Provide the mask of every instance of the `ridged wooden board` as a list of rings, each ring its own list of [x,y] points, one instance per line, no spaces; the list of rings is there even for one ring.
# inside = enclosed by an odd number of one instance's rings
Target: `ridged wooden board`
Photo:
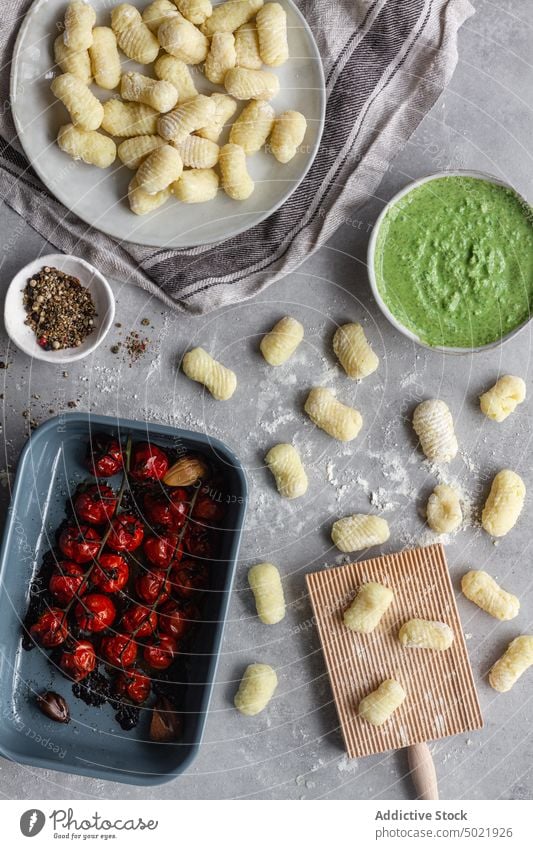
[[[481,728],[483,721],[444,552],[442,545],[432,545],[308,574],[306,578],[348,756],[359,757],[378,753]],[[395,600],[373,633],[365,635],[354,633],[344,626],[342,616],[359,586],[366,581],[381,582],[393,590]],[[403,648],[397,640],[397,634],[402,624],[413,617],[446,622],[455,633],[452,647],[443,652]],[[408,694],[403,704],[383,726],[375,727],[357,716],[359,701],[387,678],[398,679]]]

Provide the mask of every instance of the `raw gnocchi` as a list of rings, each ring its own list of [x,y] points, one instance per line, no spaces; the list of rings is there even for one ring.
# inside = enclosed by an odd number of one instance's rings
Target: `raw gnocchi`
[[[255,70],[239,67],[229,69],[224,78],[224,85],[228,93],[233,97],[239,100],[248,100],[252,99],[261,100],[270,100],[278,94],[280,86],[278,77],[274,74],[270,72],[261,70]]]
[[[52,93],[63,103],[70,115],[73,124],[83,130],[96,130],[101,126],[104,115],[104,107],[87,86],[77,77],[69,72],[53,79],[51,86]]]
[[[495,690],[501,693],[509,691],[520,677],[533,663],[533,635],[521,635],[513,640],[509,645],[503,656],[496,662],[490,671],[489,676],[489,683]]]
[[[270,449],[265,458],[267,464],[274,477],[279,494],[283,497],[290,499],[298,498],[304,495],[308,488],[308,479],[299,454],[297,450],[291,444],[281,443]]]
[[[164,139],[178,143],[184,141],[189,134],[207,125],[214,118],[215,106],[211,98],[204,95],[198,95],[193,98],[179,105],[172,111],[160,116],[157,122],[158,133]]]
[[[416,407],[413,417],[413,427],[419,439],[422,450],[426,457],[431,461],[445,463],[450,462],[456,455],[458,451],[458,444],[455,434],[452,416],[448,407],[445,402],[439,399],[431,399],[423,402]]]
[[[262,66],[262,61],[259,52],[259,44],[256,25],[252,22],[248,22],[239,27],[235,32],[235,40],[236,62],[236,66],[255,70],[259,70]]]
[[[140,187],[138,183],[137,176],[134,176],[129,185],[128,190],[128,198],[131,211],[138,215],[144,215],[150,213],[164,204],[171,197],[171,190],[167,188],[155,194],[150,194]]]
[[[427,522],[430,528],[435,532],[441,534],[447,534],[452,533],[458,529],[461,524],[463,518],[460,500],[456,489],[448,484],[439,484],[435,488],[428,500],[426,511]]]
[[[158,113],[150,107],[144,104],[130,103],[125,103],[117,99],[112,99],[104,102],[104,116],[101,127],[111,135],[126,138],[144,135],[157,135]]]
[[[487,613],[501,621],[507,621],[516,617],[520,609],[520,601],[516,596],[506,591],[487,573],[481,570],[471,570],[464,575],[461,582],[462,592],[467,598]]]
[[[240,145],[228,143],[220,149],[219,162],[222,187],[228,196],[235,200],[245,200],[254,192],[255,185],[247,169],[246,160],[246,155],[243,148]]]
[[[93,28],[96,22],[96,13],[90,4],[79,0],[69,3],[65,12],[63,37],[65,45],[72,50],[77,51],[86,50],[91,46],[93,38]]]
[[[522,378],[509,375],[500,377],[492,388],[480,396],[480,407],[482,412],[490,419],[499,423],[503,421],[515,410],[517,406],[523,402],[526,396],[526,385]]]
[[[113,90],[119,85],[121,77],[121,65],[117,45],[116,37],[112,29],[108,27],[95,27],[93,31],[93,42],[89,50],[92,72],[96,84],[107,90]]]
[[[108,137],[95,131],[87,131],[68,123],[60,128],[57,139],[60,149],[76,160],[81,160],[87,164],[102,168],[108,168],[116,159],[116,146],[114,141]]]
[[[343,621],[346,627],[355,632],[369,634],[376,628],[394,600],[394,592],[385,585],[375,582],[367,582],[360,587],[354,599],[343,615]]]
[[[191,74],[187,65],[181,59],[165,54],[158,58],[154,66],[155,73],[158,78],[169,82],[177,89],[180,104],[197,96],[198,92],[194,84]]]
[[[289,316],[285,316],[277,322],[274,326],[262,339],[260,343],[260,350],[265,360],[272,366],[278,366],[284,363],[292,356],[303,339],[304,335],[304,329],[301,323],[295,319]]]
[[[203,33],[210,38],[217,32],[234,32],[238,27],[247,22],[253,17],[263,4],[263,0],[227,0],[229,1],[218,5],[213,9],[212,13],[203,24],[201,28]]]
[[[270,665],[255,663],[248,666],[244,674],[234,700],[235,706],[239,712],[247,716],[254,716],[264,710],[270,701],[277,687],[278,682],[276,672]]]
[[[271,2],[265,4],[258,12],[256,17],[260,56],[265,65],[272,66],[280,66],[287,61],[289,54],[287,35],[287,16],[285,11],[279,3]]]
[[[404,701],[406,697],[406,692],[399,682],[393,679],[387,679],[379,685],[377,689],[362,699],[358,708],[358,714],[368,722],[375,726],[379,726],[385,723]]]
[[[169,81],[152,79],[136,72],[130,72],[122,75],[121,82],[121,95],[124,100],[134,102],[143,103],[151,107],[160,113],[166,113],[173,109],[178,101],[178,93],[175,87]]]
[[[272,153],[279,162],[285,164],[289,162],[296,154],[304,138],[307,127],[307,123],[305,117],[299,112],[292,110],[287,110],[280,115],[274,122],[270,142],[270,149]]]
[[[274,122],[274,111],[270,104],[264,101],[252,100],[245,107],[231,128],[228,142],[240,145],[247,155],[253,154],[262,148],[271,132]]]
[[[210,99],[214,106],[214,116],[208,125],[197,130],[195,134],[212,141],[217,142],[226,124],[234,114],[237,108],[237,104],[235,100],[228,95],[215,92],[211,95]]]
[[[398,639],[401,645],[407,648],[414,648],[431,649],[437,651],[445,651],[452,645],[454,638],[453,632],[448,624],[438,621],[434,621],[419,619],[412,619],[402,625],[398,634]]]
[[[178,13],[175,4],[170,0],[155,0],[142,11],[142,21],[156,37],[160,25],[169,17],[178,17]]]
[[[357,437],[363,422],[362,417],[358,410],[345,405],[338,401],[329,389],[316,387],[311,390],[306,400],[304,409],[314,424],[336,439],[345,442],[350,441]]]
[[[379,359],[367,341],[365,333],[361,325],[357,323],[350,323],[337,328],[333,338],[333,349],[347,375],[352,379],[361,379],[373,373],[378,368]]]
[[[188,20],[194,24],[199,25],[203,23],[206,19],[210,17],[213,11],[210,0],[176,0],[176,5],[182,15]]]
[[[207,79],[214,84],[222,84],[228,70],[235,67],[236,62],[235,41],[233,34],[230,33],[220,32],[213,35],[204,67],[204,72]]]
[[[175,197],[183,203],[202,203],[213,199],[217,194],[219,183],[219,178],[215,171],[211,169],[196,169],[188,171],[184,171],[179,181],[175,182],[172,188]]]
[[[365,514],[355,514],[336,521],[332,527],[331,536],[333,542],[339,550],[346,553],[362,550],[386,542],[390,536],[389,524],[386,520],[378,516]]]
[[[180,155],[176,149],[169,145],[164,145],[155,149],[142,163],[137,172],[137,182],[139,187],[149,194],[157,194],[171,186],[175,181],[179,180],[183,170],[183,163]]]
[[[248,573],[248,581],[254,596],[257,612],[262,623],[271,625],[279,622],[285,617],[285,602],[283,588],[279,571],[276,566],[270,563],[260,563],[252,567]]]
[[[117,149],[118,157],[125,166],[133,170],[137,169],[148,155],[158,148],[165,144],[165,141],[156,135],[143,135],[129,138],[120,143]]]
[[[111,18],[111,26],[116,36],[118,45],[128,58],[141,64],[151,64],[158,57],[160,46],[158,40],[143,21],[140,12],[132,5],[124,3],[112,9]]]
[[[217,144],[206,139],[193,135],[189,135],[185,140],[180,143],[175,145],[183,161],[184,166],[195,169],[212,169],[218,162],[220,150]]]
[[[523,481],[519,475],[512,470],[504,469],[497,473],[493,480],[490,491],[482,512],[482,526],[486,532],[495,537],[500,537],[505,535],[514,527],[521,513],[525,499],[526,489]]]
[[[62,34],[56,37],[54,44],[54,56],[56,64],[59,66],[63,73],[70,73],[79,79],[84,85],[89,85],[92,79],[91,64],[88,50],[74,50],[66,45]]]
[[[234,394],[237,384],[237,378],[234,372],[217,361],[201,347],[196,347],[184,355],[182,366],[183,370],[187,377],[204,385],[216,400],[228,400]]]
[[[179,15],[178,16],[165,19],[158,29],[159,44],[166,52],[190,65],[196,65],[206,60],[209,44],[208,39],[189,21]]]

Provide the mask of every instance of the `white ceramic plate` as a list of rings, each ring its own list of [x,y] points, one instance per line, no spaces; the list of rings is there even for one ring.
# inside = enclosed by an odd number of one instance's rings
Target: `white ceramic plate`
[[[258,224],[278,208],[296,188],[310,167],[318,148],[324,123],[325,91],[322,63],[311,30],[291,0],[281,0],[288,17],[290,59],[285,65],[273,70],[280,77],[281,91],[271,104],[278,113],[290,108],[303,112],[307,119],[308,129],[301,150],[289,164],[281,165],[271,155],[262,151],[248,158],[249,171],[256,182],[255,191],[247,201],[233,201],[220,190],[215,200],[205,204],[184,205],[173,199],[147,216],[137,217],[129,209],[126,196],[132,172],[117,161],[112,167],[102,170],[72,160],[58,148],[55,142],[58,128],[69,121],[65,108],[50,93],[50,82],[57,72],[53,58],[53,44],[66,4],[35,0],[21,26],[14,52],[11,81],[11,105],[19,138],[29,161],[49,190],[66,206],[88,224],[120,240],[156,247],[180,248],[208,244],[229,238]],[[93,0],[99,24],[109,25],[110,9],[121,1]],[[194,81],[202,92],[223,91],[222,87],[212,85],[197,73]],[[153,76],[152,66],[137,66],[122,55],[124,70],[136,69]],[[111,95],[94,86],[93,90],[103,101]],[[129,0],[141,10],[148,4],[148,0]]]

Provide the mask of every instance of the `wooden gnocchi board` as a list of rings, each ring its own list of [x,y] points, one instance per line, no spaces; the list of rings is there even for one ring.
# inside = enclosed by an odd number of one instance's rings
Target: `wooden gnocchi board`
[[[481,728],[483,721],[443,547],[439,544],[397,553],[308,574],[306,578],[348,756],[359,757],[378,753]],[[374,632],[365,635],[352,632],[342,623],[343,612],[353,598],[358,587],[367,580],[383,583],[394,591],[394,601]],[[447,622],[454,632],[454,643],[444,652],[403,648],[396,638],[400,626],[411,617]],[[357,716],[359,701],[387,678],[397,679],[407,692],[407,699],[384,725],[376,728]]]

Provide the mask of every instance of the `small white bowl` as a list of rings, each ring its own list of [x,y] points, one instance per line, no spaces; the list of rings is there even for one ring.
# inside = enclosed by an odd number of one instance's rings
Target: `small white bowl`
[[[115,299],[109,283],[95,267],[81,258],[64,254],[51,254],[45,256],[41,256],[21,269],[11,281],[6,294],[4,308],[4,320],[7,333],[17,347],[33,358],[57,364],[71,363],[89,355],[101,344],[112,325],[115,313]],[[28,315],[23,305],[23,292],[29,279],[45,266],[54,267],[80,280],[81,284],[89,290],[93,299],[97,315],[94,321],[94,329],[78,347],[58,350],[44,350],[38,343],[33,329],[24,323]]]
[[[389,210],[403,197],[418,187],[430,181],[445,177],[471,177],[508,188],[515,192],[519,198],[523,197],[509,184],[493,175],[482,172],[470,170],[452,170],[437,173],[418,179],[408,184],[391,198],[382,210],[373,227],[368,245],[367,256],[367,271],[373,295],[381,311],[391,324],[406,337],[424,348],[441,353],[461,354],[484,351],[494,348],[506,342],[515,336],[529,324],[532,319],[528,318],[521,324],[507,333],[499,339],[481,346],[464,348],[460,347],[431,346],[424,342],[412,331],[400,322],[393,314],[383,299],[377,285],[375,273],[375,252],[378,234],[382,223]]]

